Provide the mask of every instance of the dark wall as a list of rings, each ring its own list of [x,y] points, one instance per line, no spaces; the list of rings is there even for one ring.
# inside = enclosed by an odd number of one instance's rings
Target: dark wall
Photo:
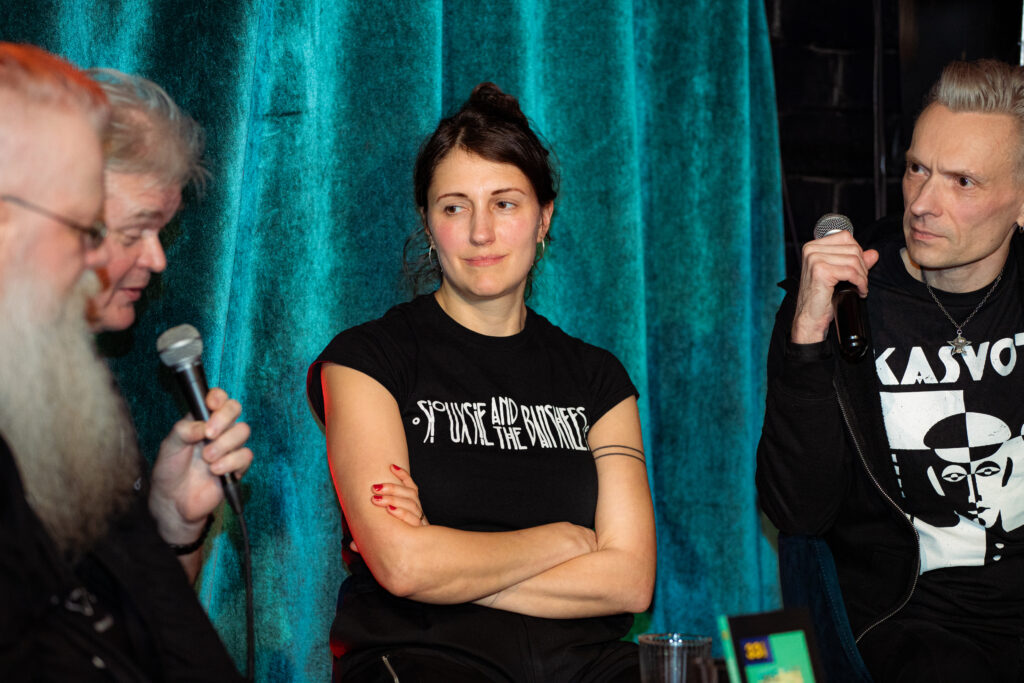
[[[944,64],[952,60],[992,57],[1018,63],[1022,4],[1013,0],[876,0],[766,0],[775,76],[786,211],[787,272],[794,275],[799,269],[799,246],[813,237],[813,225],[823,213],[834,212],[848,215],[855,226],[866,226],[879,217],[902,213],[900,182],[913,122],[923,98]],[[881,78],[880,98],[875,102],[875,78]],[[876,185],[884,190],[884,198],[877,197]],[[876,49],[881,69],[875,74]],[[876,120],[882,134],[876,141]]]
[[[1022,4],[1019,0],[974,0],[967,2],[948,0],[901,0],[899,18],[901,78],[903,82],[903,122],[909,131],[919,111],[923,98],[939,75],[944,64],[954,59],[969,60],[984,58],[994,58],[1013,63],[1020,63],[1021,16]]]

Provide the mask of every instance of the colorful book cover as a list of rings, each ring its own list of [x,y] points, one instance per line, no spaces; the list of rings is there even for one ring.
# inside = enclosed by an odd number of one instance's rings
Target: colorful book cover
[[[729,617],[723,616],[718,617],[718,624],[731,683],[811,683],[824,680],[818,659],[809,617],[806,610],[798,609]]]

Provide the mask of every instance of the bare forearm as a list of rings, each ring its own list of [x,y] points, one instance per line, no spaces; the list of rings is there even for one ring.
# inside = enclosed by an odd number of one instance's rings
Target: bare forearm
[[[596,546],[593,552],[583,554],[488,597],[478,603],[497,608],[533,616],[552,618],[579,618],[645,610],[649,605],[653,591],[656,567],[656,543],[653,508],[649,490],[637,408],[634,398],[624,400],[607,413],[591,428],[588,439],[595,456],[599,486],[598,504],[595,513]]]
[[[590,552],[594,547],[588,530],[566,523],[556,523],[510,532],[468,532],[435,525],[415,528],[396,529],[394,542],[364,553],[364,558],[377,579],[388,590],[394,594],[423,602],[442,604],[469,602],[498,592],[579,556]]]
[[[578,557],[499,592],[477,601],[478,604],[532,616],[551,618],[582,618],[629,612],[643,612],[649,605],[653,590],[655,573],[654,560],[616,549],[605,549]]]

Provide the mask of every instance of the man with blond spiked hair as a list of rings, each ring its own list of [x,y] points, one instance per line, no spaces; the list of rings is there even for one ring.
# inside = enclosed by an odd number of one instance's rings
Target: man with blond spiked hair
[[[1024,673],[1024,486],[1024,361],[1019,350],[1024,343],[1024,213],[1024,69],[992,60],[948,64],[916,121],[903,175],[903,234],[866,250],[842,230],[805,244],[799,282],[792,282],[778,315],[769,355],[769,386],[756,476],[762,509],[783,533],[824,536],[834,555],[846,610],[864,661],[876,681],[1021,681]],[[865,299],[871,351],[859,358],[841,348],[833,331],[833,290],[842,282],[851,283]]]

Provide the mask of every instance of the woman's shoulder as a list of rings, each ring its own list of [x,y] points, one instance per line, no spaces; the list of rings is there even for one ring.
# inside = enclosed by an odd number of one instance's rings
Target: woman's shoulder
[[[555,363],[578,378],[590,402],[588,407],[594,420],[598,419],[618,403],[630,396],[638,397],[638,392],[622,362],[610,351],[566,332],[539,314],[531,311],[532,319],[528,322],[535,329],[538,343]]]
[[[619,363],[617,357],[609,350],[571,334],[551,322],[545,317],[532,309],[528,308],[528,322],[537,337],[542,343],[560,348],[584,360],[605,362],[610,360]]]
[[[625,366],[613,352],[603,347],[568,333],[532,309],[528,309],[530,317],[529,323],[535,331],[537,343],[549,354],[560,356],[566,364],[575,366],[595,383],[603,385],[610,379],[615,384],[628,388],[630,392],[636,392]]]
[[[414,370],[419,342],[419,333],[426,315],[423,296],[411,301],[395,305],[380,317],[348,328],[335,335],[309,367],[307,374],[307,394],[318,417],[323,420],[323,398],[320,382],[320,371],[325,364],[343,365],[363,373],[378,381],[397,397],[403,390],[410,375]]]
[[[349,327],[336,334],[321,353],[316,362],[339,362],[338,358],[352,351],[369,345],[375,347],[394,344],[399,346],[415,337],[415,333],[424,315],[424,297],[418,297],[412,301],[395,304],[381,316]]]

